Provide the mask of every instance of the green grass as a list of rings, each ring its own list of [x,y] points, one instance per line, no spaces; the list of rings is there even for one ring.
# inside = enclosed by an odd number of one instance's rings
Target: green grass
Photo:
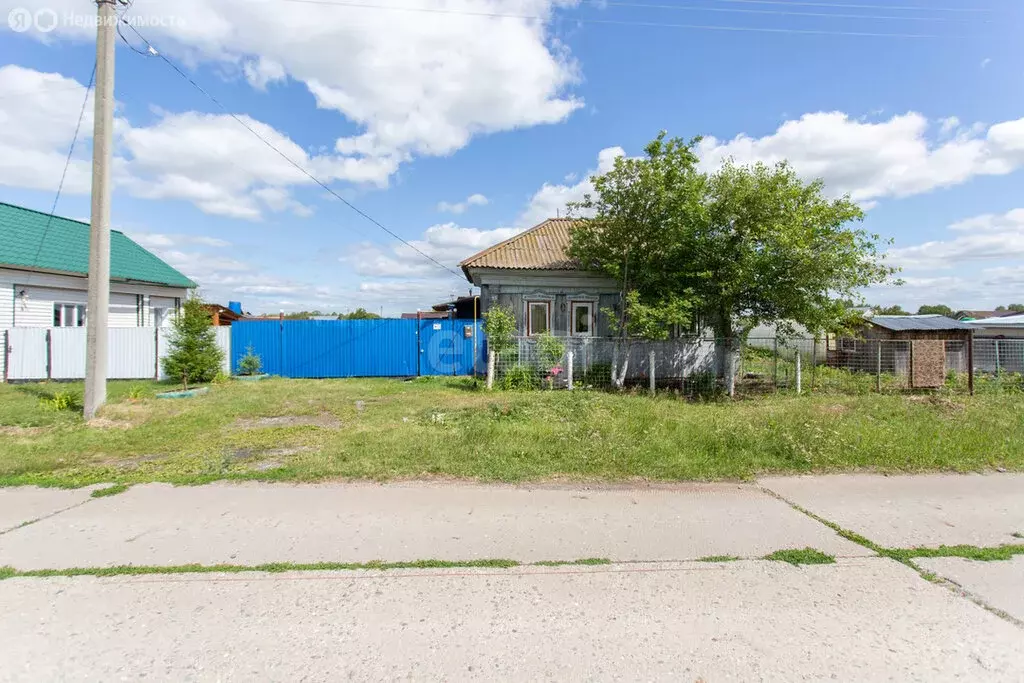
[[[129,489],[129,485],[125,484],[117,484],[94,490],[91,494],[91,498],[99,498],[117,495],[126,491]]]
[[[786,562],[793,565],[835,564],[835,558],[832,556],[812,548],[807,548],[801,549],[794,549],[780,550],[765,556],[763,559],[768,560]]]
[[[725,555],[714,555],[700,558],[696,561],[702,562],[715,563],[720,563],[738,561],[743,559],[737,556]]]
[[[539,561],[531,564],[534,566],[545,566],[549,567],[566,566],[575,566],[579,565],[588,566],[593,566],[608,565],[612,563],[610,559],[604,558],[581,558],[583,559],[571,560]]]
[[[21,570],[8,566],[0,566],[0,580],[11,578],[37,578],[90,576],[103,577],[167,574],[226,573],[259,572],[272,573],[314,571],[380,571],[406,569],[435,569],[486,568],[503,569],[530,566],[557,567],[566,566],[598,566],[611,564],[611,560],[603,558],[585,558],[576,560],[563,560],[526,563],[508,559],[446,560],[433,559],[395,562],[376,561],[361,563],[326,562],[308,563],[283,562],[254,565],[219,564],[213,565],[191,564],[166,566],[124,565],[109,567],[83,567],[56,569]]]
[[[182,401],[160,401],[151,397],[166,384],[111,381],[102,425],[86,426],[77,412],[42,409],[39,400],[61,390],[81,394],[80,384],[0,385],[0,485],[78,486],[101,483],[129,484],[153,481],[192,484],[221,480],[305,481],[447,477],[513,482],[553,478],[573,480],[699,480],[750,479],[760,474],[857,471],[890,472],[1024,470],[1024,393],[995,396],[805,395],[780,394],[732,401],[689,402],[678,398],[582,391],[486,392],[474,380],[443,378],[415,380],[269,380],[215,385],[209,394]],[[238,421],[277,416],[321,417],[334,425],[281,425],[251,430]]]
[[[956,557],[980,561],[1003,561],[1012,559],[1016,555],[1024,555],[1024,545],[1005,545],[993,547],[983,547],[964,545],[956,546],[942,546],[935,548],[884,549],[882,554],[893,559],[904,562],[919,558]]]

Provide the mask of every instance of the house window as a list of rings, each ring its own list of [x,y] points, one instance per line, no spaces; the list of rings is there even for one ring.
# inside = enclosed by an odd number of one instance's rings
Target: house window
[[[153,323],[154,327],[163,327],[167,318],[167,308],[152,308],[153,318]]]
[[[551,306],[550,302],[542,301],[527,301],[527,335],[535,335],[549,332],[550,328],[550,310]]]
[[[86,306],[83,304],[75,304],[55,303],[53,310],[53,327],[81,327],[85,326],[86,318]]]
[[[594,332],[594,326],[593,303],[589,302],[573,302],[571,305],[571,311],[570,334],[573,336],[593,336]]]

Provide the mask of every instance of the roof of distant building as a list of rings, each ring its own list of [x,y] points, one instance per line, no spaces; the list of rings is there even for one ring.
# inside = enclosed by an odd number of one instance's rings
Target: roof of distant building
[[[976,328],[963,322],[937,314],[929,315],[876,315],[866,319],[867,323],[893,331],[933,331],[956,330],[971,330]]]

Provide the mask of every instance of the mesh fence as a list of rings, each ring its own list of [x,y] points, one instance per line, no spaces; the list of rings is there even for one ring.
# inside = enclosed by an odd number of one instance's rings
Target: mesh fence
[[[496,356],[492,380],[495,388],[509,390],[552,389],[626,389],[636,391],[673,392],[689,396],[727,393],[731,385],[737,395],[784,391],[854,393],[893,393],[920,390],[969,391],[971,387],[971,353],[965,340],[886,340],[843,338],[815,339],[753,338],[734,344],[730,355],[728,340],[693,338],[659,341],[569,337],[524,337],[515,339],[514,348]],[[973,384],[976,391],[1024,391],[1024,340],[977,339],[973,347]],[[728,381],[731,366],[733,382]]]

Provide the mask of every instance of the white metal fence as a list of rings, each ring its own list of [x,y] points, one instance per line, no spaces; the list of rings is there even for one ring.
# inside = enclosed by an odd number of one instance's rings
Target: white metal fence
[[[85,372],[86,346],[86,328],[12,328],[0,331],[0,376],[4,381],[65,380],[83,379]],[[109,328],[108,379],[166,379],[159,361],[169,353],[169,328]],[[216,332],[218,345],[226,353],[222,371],[230,373],[231,327],[217,327]]]

